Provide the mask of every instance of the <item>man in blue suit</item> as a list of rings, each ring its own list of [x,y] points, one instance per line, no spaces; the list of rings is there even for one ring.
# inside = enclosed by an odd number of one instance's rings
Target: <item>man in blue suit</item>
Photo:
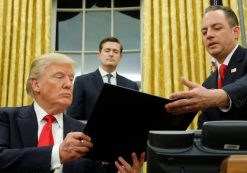
[[[98,56],[100,61],[100,65],[98,69],[94,72],[76,77],[74,84],[74,88],[73,99],[71,106],[67,109],[67,114],[77,119],[82,120],[88,120],[92,112],[95,105],[104,83],[106,82],[115,85],[126,87],[131,89],[138,90],[138,87],[136,83],[118,74],[116,70],[119,63],[122,57],[122,52],[123,48],[121,44],[117,38],[109,37],[102,40],[99,45],[99,51]],[[112,76],[108,79],[107,75]]]
[[[6,108],[0,108],[0,172],[36,172],[73,173],[104,173],[105,171],[100,162],[91,160],[86,158],[83,158],[93,145],[90,137],[83,133],[84,125],[80,122],[70,117],[63,114],[67,107],[71,104],[72,100],[74,69],[74,61],[68,57],[61,54],[54,53],[43,55],[35,59],[32,64],[27,84],[27,93],[34,98],[34,103],[29,106]],[[120,172],[137,173],[139,172],[144,161],[144,155],[142,155],[139,161],[134,153],[132,155],[133,163],[133,167],[120,157],[119,160],[115,162],[116,166]],[[46,129],[53,134],[48,139],[52,138],[52,142],[47,145],[37,146],[42,139],[43,129]],[[46,115],[52,116],[55,120],[51,125],[49,129],[44,127],[48,124],[45,120]]]
[[[247,120],[247,49],[244,48],[238,45],[238,39],[240,35],[240,28],[236,14],[229,8],[221,6],[211,6],[206,9],[203,20],[202,28],[203,40],[208,52],[215,60],[217,70],[208,77],[203,84],[203,86],[191,82],[183,78],[182,83],[191,89],[190,91],[182,92],[178,92],[171,95],[171,98],[181,98],[181,99],[165,106],[168,112],[179,114],[187,112],[202,111],[198,121],[198,126],[200,129],[205,121],[228,120]],[[226,67],[226,71],[221,73],[223,65]]]

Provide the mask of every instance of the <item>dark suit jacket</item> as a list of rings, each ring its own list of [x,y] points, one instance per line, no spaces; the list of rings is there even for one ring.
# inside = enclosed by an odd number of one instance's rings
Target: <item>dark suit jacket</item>
[[[245,49],[240,46],[239,46],[234,53],[228,65],[224,80],[222,89],[226,91],[230,97],[232,101],[232,108],[227,112],[223,112],[217,108],[210,108],[203,111],[199,118],[198,122],[198,126],[200,129],[204,121],[228,120],[247,120],[247,49]],[[211,74],[207,80],[203,83],[203,86],[210,89],[214,88],[216,89],[217,87],[218,73],[216,70],[215,72]]]
[[[88,120],[92,112],[97,100],[102,88],[104,83],[100,73],[98,69],[96,71],[88,74],[83,75],[76,77],[74,84],[74,88],[73,99],[71,106],[67,109],[67,114],[73,117],[74,118],[82,120]],[[117,84],[117,85],[125,87],[132,89],[137,90],[139,89],[136,83],[124,77],[117,74],[116,78]]]
[[[32,104],[32,106],[19,107],[13,108],[0,108],[0,172],[50,172],[50,165],[52,148],[51,146],[43,147],[37,147],[38,138],[37,134],[38,128],[37,120],[34,109]],[[97,162],[84,158],[82,158],[75,161],[70,162],[63,165],[63,173],[82,173],[101,172],[103,171],[101,165]],[[75,120],[68,116],[64,116],[64,137],[68,133],[72,131],[83,131],[84,126],[80,121]]]

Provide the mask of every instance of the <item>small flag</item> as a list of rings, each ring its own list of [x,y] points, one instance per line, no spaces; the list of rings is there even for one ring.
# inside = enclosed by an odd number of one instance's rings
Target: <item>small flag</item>
[[[210,0],[210,5],[223,5],[222,0]]]

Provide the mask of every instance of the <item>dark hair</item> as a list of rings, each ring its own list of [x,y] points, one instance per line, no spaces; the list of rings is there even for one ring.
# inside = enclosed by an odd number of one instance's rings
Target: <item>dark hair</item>
[[[120,44],[120,53],[122,53],[123,47],[119,40],[117,38],[113,37],[106,37],[108,38],[104,38],[103,41],[102,39],[99,45],[99,51],[100,53],[103,47],[103,44],[107,42],[115,42]]]
[[[219,5],[212,5],[214,6],[209,6],[209,7],[205,9],[205,13],[204,14],[208,13],[207,12],[219,10],[223,11],[227,19],[229,24],[231,27],[238,26],[239,24],[238,19],[236,15],[232,9],[231,8]]]

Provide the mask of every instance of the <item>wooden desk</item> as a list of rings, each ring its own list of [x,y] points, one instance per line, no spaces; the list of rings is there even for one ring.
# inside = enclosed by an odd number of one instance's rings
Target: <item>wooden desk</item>
[[[221,169],[220,173],[246,173],[247,171],[247,155],[233,155],[229,157],[222,161],[221,165]]]

